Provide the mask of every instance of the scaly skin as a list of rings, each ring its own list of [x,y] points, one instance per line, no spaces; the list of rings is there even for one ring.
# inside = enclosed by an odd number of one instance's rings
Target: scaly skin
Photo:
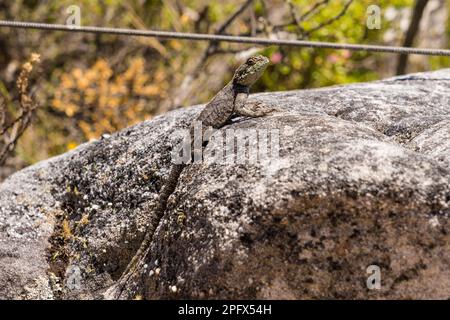
[[[257,117],[265,115],[274,110],[256,105],[251,108],[245,105],[249,92],[250,87],[259,79],[270,61],[265,57],[260,55],[251,57],[237,69],[232,80],[208,103],[200,114],[195,120],[201,124],[204,133],[207,128],[211,127],[215,129],[219,129],[227,123],[233,115],[238,115],[250,117]],[[139,276],[139,271],[144,269],[145,262],[148,261],[150,247],[155,231],[164,215],[167,205],[168,199],[175,189],[183,169],[187,164],[184,163],[180,164],[173,164],[167,180],[162,189],[159,195],[159,200],[154,212],[151,216],[151,220],[147,229],[140,247],[129,263],[119,280],[105,292],[104,297],[110,299],[131,298],[126,296],[124,290],[128,282],[136,280]],[[191,126],[190,135],[193,142],[193,126]]]

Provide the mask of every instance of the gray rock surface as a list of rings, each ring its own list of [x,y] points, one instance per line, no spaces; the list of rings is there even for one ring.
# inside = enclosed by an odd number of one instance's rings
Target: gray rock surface
[[[151,247],[151,259],[143,272],[147,285],[137,287],[129,283],[128,298],[273,298],[277,299],[324,298],[431,298],[450,299],[450,238],[449,234],[450,186],[450,68],[434,72],[410,75],[380,81],[310,90],[254,94],[251,98],[279,108],[279,112],[265,118],[241,119],[215,133],[206,151],[219,150],[220,136],[232,128],[237,136],[271,129],[271,145],[276,145],[278,132],[279,158],[249,163],[199,163],[190,165],[184,171]],[[180,132],[202,108],[198,106],[172,112],[79,147],[71,152],[39,163],[14,174],[0,185],[0,298],[31,299],[97,299],[116,281],[139,246],[162,185],[170,167],[171,151],[179,141]],[[369,265],[378,265],[381,275],[381,289],[375,290],[366,287]]]

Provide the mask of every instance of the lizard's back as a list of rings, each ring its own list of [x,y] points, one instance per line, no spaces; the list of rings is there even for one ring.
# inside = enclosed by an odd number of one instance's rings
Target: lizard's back
[[[220,91],[214,97],[205,107],[197,118],[197,120],[201,122],[203,127],[209,127],[218,128],[222,126],[230,118],[233,113],[234,109],[235,91],[233,87],[233,83],[230,82]]]

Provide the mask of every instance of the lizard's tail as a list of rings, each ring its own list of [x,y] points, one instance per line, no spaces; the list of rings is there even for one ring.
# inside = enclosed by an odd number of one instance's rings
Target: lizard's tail
[[[107,289],[103,295],[104,299],[110,300],[126,298],[122,296],[127,284],[139,274],[148,258],[151,243],[156,229],[163,216],[167,206],[168,199],[175,189],[182,171],[186,164],[174,164],[172,167],[167,180],[162,189],[159,196],[159,200],[156,209],[150,216],[150,222],[144,236],[144,238],[138,250],[129,263],[119,279],[116,283]]]

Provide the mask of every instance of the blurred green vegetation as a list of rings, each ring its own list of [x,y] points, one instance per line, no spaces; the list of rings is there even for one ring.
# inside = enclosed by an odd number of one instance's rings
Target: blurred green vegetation
[[[276,91],[318,87],[378,79],[392,74],[396,68],[388,65],[397,59],[395,55],[287,47],[256,48],[240,44],[220,44],[217,50],[203,61],[201,57],[208,43],[199,42],[118,36],[55,32],[0,28],[0,86],[11,91],[21,63],[33,52],[40,53],[42,61],[38,76],[34,81],[40,106],[32,125],[23,136],[16,150],[16,157],[27,164],[64,152],[87,140],[97,138],[103,133],[112,132],[177,106],[173,105],[174,97],[182,84],[190,84],[185,89],[187,93],[180,101],[181,107],[206,102],[231,78],[234,68],[241,62],[247,50],[259,51],[270,58],[272,63],[253,91]],[[404,34],[400,24],[414,4],[414,0],[354,0],[342,16],[312,33],[308,31],[333,18],[345,7],[347,0],[325,1],[321,0],[273,1],[255,0],[225,31],[230,34],[285,37],[337,42],[400,45]],[[245,1],[210,1],[196,0],[184,1],[106,0],[80,0],[75,3],[81,8],[81,24],[96,26],[169,30],[190,32],[213,33]],[[58,23],[65,23],[68,15],[65,10],[75,2],[69,0],[19,0],[0,3],[0,19]],[[381,29],[370,30],[366,27],[367,7],[374,4],[382,9]],[[410,64],[411,71],[449,67],[449,58],[434,57],[417,66]],[[297,24],[292,22],[292,14],[301,17],[319,3],[324,3]],[[447,46],[450,36],[450,24],[447,17]],[[384,18],[387,11],[394,13],[394,18]],[[198,63],[201,67],[199,74],[192,73]],[[192,82],[185,81],[192,74]]]

